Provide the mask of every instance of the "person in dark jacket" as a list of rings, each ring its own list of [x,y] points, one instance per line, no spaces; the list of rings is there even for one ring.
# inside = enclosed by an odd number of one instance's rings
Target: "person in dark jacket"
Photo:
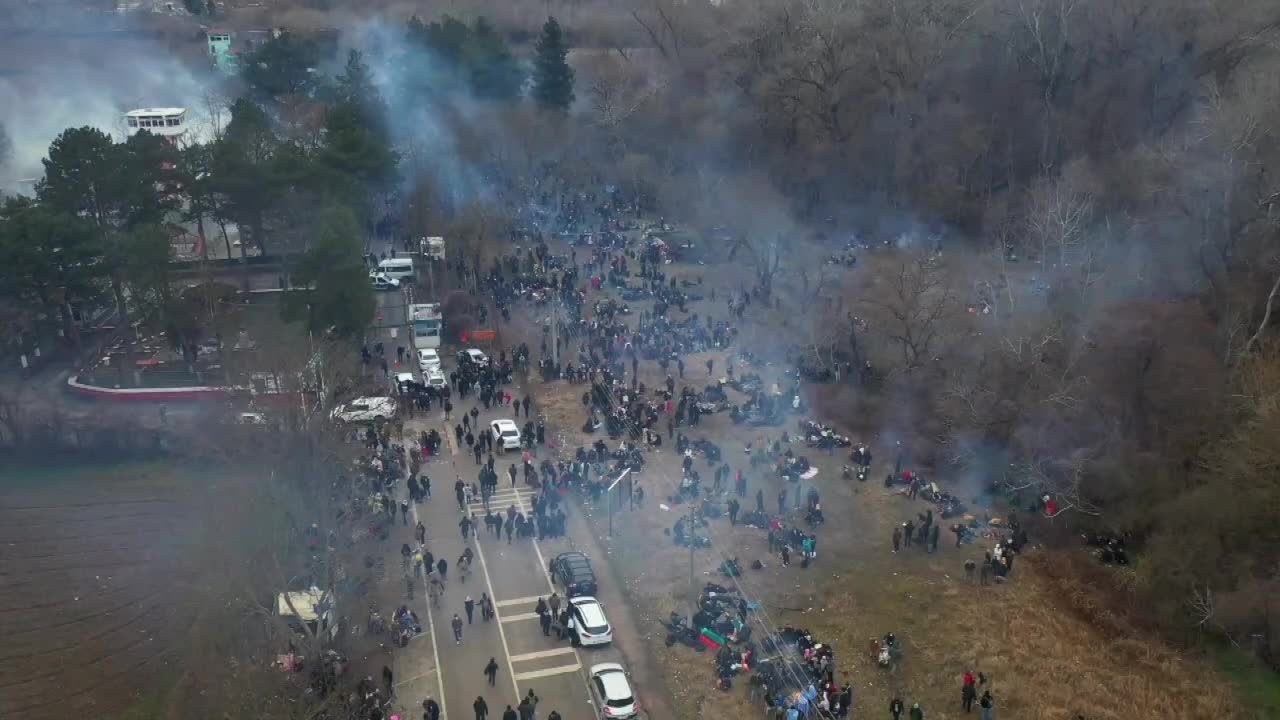
[[[914,703],[909,713],[909,720],[924,720],[925,715],[919,704],[920,703]]]
[[[889,705],[889,711],[894,720],[900,720],[904,708],[902,699],[894,696]]]
[[[496,685],[496,675],[498,671],[498,665],[495,658],[491,657],[484,669],[484,673],[487,677],[489,685],[492,687]]]
[[[475,720],[486,720],[488,712],[487,704],[481,695],[477,697],[473,704],[473,708],[475,713]]]
[[[967,683],[962,686],[962,708],[967,713],[971,712],[972,707],[977,695],[975,686],[971,683]]]
[[[507,705],[502,717],[502,720],[518,720],[517,714],[510,705]]]

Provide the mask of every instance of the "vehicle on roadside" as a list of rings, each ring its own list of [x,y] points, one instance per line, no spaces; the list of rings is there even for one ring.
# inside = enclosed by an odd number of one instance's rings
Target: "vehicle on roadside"
[[[490,428],[494,442],[501,451],[510,450],[518,450],[521,446],[520,430],[513,420],[503,418],[494,420],[490,424]]]
[[[456,358],[460,366],[469,363],[479,366],[484,366],[488,361],[487,355],[479,350],[472,347],[467,349],[458,351]]]
[[[569,598],[569,607],[573,623],[573,631],[578,644],[584,646],[594,646],[612,643],[612,629],[604,613],[602,604],[593,596],[578,596]]]
[[[395,387],[403,392],[406,387],[416,382],[416,378],[412,372],[402,372],[394,374],[393,378]]]
[[[402,282],[412,282],[416,279],[416,274],[413,262],[410,258],[391,258],[380,261],[375,272],[384,275]]]
[[[374,290],[383,291],[399,290],[401,286],[400,280],[383,273],[371,273],[370,277],[372,286]]]
[[[597,590],[597,581],[589,559],[584,553],[577,551],[566,551],[554,557],[549,563],[548,570],[554,584],[564,587],[566,596],[570,598],[581,596],[594,596]]]
[[[262,412],[242,412],[237,415],[235,422],[242,425],[267,425],[267,418]]]
[[[592,693],[602,716],[611,720],[638,717],[639,705],[634,696],[626,670],[619,663],[601,663],[591,666],[590,671]]]
[[[390,397],[360,397],[334,408],[331,414],[331,418],[336,421],[348,423],[379,423],[387,420],[395,416],[397,409],[396,400]]]
[[[444,238],[439,236],[428,237],[420,238],[419,242],[420,252],[426,259],[442,262],[446,259],[446,244]]]
[[[417,350],[418,364],[421,371],[426,372],[433,370],[442,370],[442,361],[436,349],[432,348],[421,348]]]

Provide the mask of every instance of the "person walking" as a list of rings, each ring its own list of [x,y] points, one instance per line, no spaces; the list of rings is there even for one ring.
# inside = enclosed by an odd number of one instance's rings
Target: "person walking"
[[[447,581],[447,576],[448,562],[442,557],[437,561],[436,568],[437,572],[439,575],[442,582]]]
[[[889,711],[893,719],[894,720],[900,720],[904,707],[903,701],[899,697],[894,697],[889,704]]]
[[[419,520],[415,528],[415,537],[419,545],[425,545],[426,535],[426,529],[424,524]]]
[[[925,716],[924,712],[918,703],[913,703],[912,707],[909,713],[909,720],[924,720]]]
[[[543,635],[549,637],[552,617],[545,607],[540,613],[538,613],[540,625]]]
[[[757,512],[762,514],[765,512],[764,503],[764,495],[762,489],[758,489],[756,496],[756,502]]]
[[[473,614],[475,607],[475,602],[468,594],[464,601],[464,608],[467,618],[467,625],[472,624],[473,620]]]
[[[491,601],[486,592],[482,592],[482,596],[479,601],[483,621],[488,622],[493,618]]]
[[[994,720],[994,700],[989,690],[985,690],[979,701],[980,715],[980,720]]]
[[[535,720],[536,705],[540,701],[531,688],[527,694],[521,701],[518,707],[519,711],[520,720]]]
[[[502,717],[502,720],[518,720],[517,713],[513,709],[511,705],[507,705]]]
[[[440,720],[440,705],[432,698],[429,697],[423,701],[423,720]]]
[[[458,614],[454,614],[451,623],[455,639],[455,644],[460,645],[462,640],[463,626],[463,622]]]
[[[402,500],[400,503],[400,509],[402,516],[402,526],[407,526],[407,516],[409,509],[409,502]]]
[[[472,705],[475,713],[475,720],[487,720],[488,710],[487,704],[483,697],[478,696]]]
[[[499,668],[495,658],[491,657],[484,669],[484,674],[487,676],[489,685],[493,688],[496,684],[496,676]]]
[[[940,526],[934,523],[930,528],[929,537],[929,552],[934,553],[937,551],[940,537]]]
[[[977,695],[975,687],[972,683],[966,683],[962,685],[962,707],[965,713],[971,712],[972,707]]]
[[[384,665],[382,669],[382,679],[383,679],[387,694],[390,695],[393,687],[393,672],[389,666]]]
[[[548,606],[553,616],[559,616],[561,604],[561,598],[554,592],[548,599]]]
[[[891,551],[895,553],[899,552],[902,536],[902,530],[900,526],[895,526],[892,535],[892,544],[893,550]]]

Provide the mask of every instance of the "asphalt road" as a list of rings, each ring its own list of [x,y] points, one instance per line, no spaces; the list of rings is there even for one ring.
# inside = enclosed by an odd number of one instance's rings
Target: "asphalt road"
[[[462,516],[455,499],[454,482],[476,482],[479,468],[467,447],[454,447],[453,425],[476,403],[480,428],[500,417],[515,419],[510,407],[487,411],[472,397],[456,403],[454,419],[446,423],[440,409],[410,418],[403,410],[406,440],[434,426],[447,440],[447,454],[424,465],[422,471],[431,478],[433,499],[415,507],[409,523],[421,520],[427,528],[427,547],[437,559],[444,558],[449,566],[445,593],[438,608],[432,608],[421,580],[410,604],[427,625],[425,634],[396,656],[397,696],[402,707],[417,708],[427,695],[441,700],[446,719],[467,720],[474,717],[473,704],[478,696],[486,699],[490,720],[499,720],[508,703],[514,708],[531,689],[538,698],[537,717],[541,719],[556,709],[565,720],[598,718],[588,687],[588,669],[599,662],[627,663],[614,646],[574,649],[567,640],[543,635],[534,609],[539,597],[549,597],[554,590],[546,570],[548,559],[570,547],[567,540],[512,540],[486,535],[481,522],[478,536],[463,541],[459,526]],[[369,341],[383,341],[390,362],[398,345],[406,347],[406,361],[399,369],[391,361],[389,371],[418,373],[406,311],[413,288],[377,293],[378,311]],[[520,461],[514,451],[496,458],[500,489],[490,503],[497,512],[513,505],[530,514],[533,491],[522,484],[513,489],[507,481],[506,466]],[[464,604],[468,596],[477,602],[472,622],[464,626],[461,643],[455,642],[450,624],[455,613],[466,623]],[[456,571],[457,560],[469,545],[478,557],[470,579],[463,583]],[[497,618],[485,623],[477,604],[483,592],[493,599]],[[483,671],[491,657],[500,666],[495,685],[491,687]],[[478,495],[467,509],[478,521],[485,511]],[[615,635],[635,632],[635,628],[617,626],[606,607]],[[511,386],[504,388],[517,398],[524,398],[525,388]],[[446,374],[454,363],[441,348]],[[643,688],[632,688],[642,698]],[[598,566],[606,559],[593,558]]]
[[[446,592],[438,608],[432,608],[424,595],[418,594],[414,604],[420,615],[427,612],[440,668],[438,687],[415,688],[415,692],[443,693],[446,713],[455,720],[474,717],[472,707],[476,697],[484,697],[492,718],[500,718],[508,703],[514,707],[531,689],[539,699],[538,718],[544,718],[554,709],[566,720],[583,720],[597,717],[587,684],[589,667],[600,662],[625,662],[620,652],[612,646],[574,649],[567,640],[543,635],[534,609],[539,597],[547,598],[554,590],[546,571],[548,558],[569,548],[568,540],[512,540],[487,534],[481,524],[478,535],[464,541],[459,527],[462,515],[457,506],[454,484],[459,477],[467,482],[475,481],[479,468],[470,452],[454,446],[452,428],[458,417],[446,423],[437,409],[424,418],[422,413],[406,421],[406,435],[435,427],[448,439],[448,454],[422,468],[432,481],[433,499],[416,507],[417,516],[427,526],[427,546],[436,558],[445,558],[449,564]],[[506,480],[505,467],[519,459],[514,451],[497,457],[500,486],[490,505],[498,512],[513,504],[527,513],[531,511],[532,491],[521,484],[513,489]],[[464,604],[467,596],[477,601],[486,592],[495,604],[496,620],[484,622],[478,607],[459,644],[452,636],[451,622],[455,613],[466,622]],[[456,572],[457,560],[469,545],[478,557],[471,578],[464,583]],[[487,412],[480,408],[479,422],[482,427],[497,417],[510,417],[509,408]],[[482,670],[493,657],[500,668],[495,685],[490,687]],[[396,671],[398,677],[420,677],[426,672],[403,661]],[[485,511],[478,496],[466,510],[479,519]],[[635,628],[620,626],[611,618],[615,635],[635,632]],[[470,402],[458,402],[455,413],[471,407]],[[510,388],[513,396],[523,396],[521,388]]]

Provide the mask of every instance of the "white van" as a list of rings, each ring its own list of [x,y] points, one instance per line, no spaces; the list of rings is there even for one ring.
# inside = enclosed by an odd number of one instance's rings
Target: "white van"
[[[400,281],[408,281],[412,282],[416,277],[415,269],[412,260],[407,258],[384,259],[379,263],[377,272]]]

